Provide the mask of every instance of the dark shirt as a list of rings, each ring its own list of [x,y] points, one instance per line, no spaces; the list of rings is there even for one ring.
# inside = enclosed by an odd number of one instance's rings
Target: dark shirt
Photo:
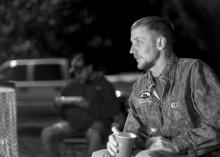
[[[89,108],[87,109],[80,108],[73,105],[64,105],[65,109],[63,114],[65,119],[69,122],[72,127],[77,128],[87,128],[92,122],[97,121],[111,121],[114,115],[116,115],[119,111],[119,107],[120,107],[118,103],[115,95],[115,91],[113,85],[105,79],[105,77],[101,74],[93,74],[91,78],[85,83],[79,83],[79,81],[75,80],[71,80],[64,88],[61,93],[62,96],[82,96],[86,98],[89,102]]]
[[[130,108],[128,117],[125,125],[124,130],[128,132],[135,132],[138,136],[135,145],[134,151],[139,149],[141,150],[146,149],[145,144],[146,141],[151,134],[152,128],[156,129],[157,131],[156,135],[162,136],[167,138],[177,145],[180,150],[181,154],[185,154],[190,157],[206,155],[210,157],[216,152],[216,157],[220,155],[217,151],[220,146],[220,85],[218,79],[210,67],[202,61],[197,59],[191,59],[181,58],[179,59],[173,54],[170,58],[168,63],[159,78],[163,86],[163,90],[160,102],[152,94],[142,97],[143,93],[150,93],[155,86],[152,74],[150,71],[146,72],[141,78],[137,80],[133,86],[133,90],[130,96],[129,102]]]

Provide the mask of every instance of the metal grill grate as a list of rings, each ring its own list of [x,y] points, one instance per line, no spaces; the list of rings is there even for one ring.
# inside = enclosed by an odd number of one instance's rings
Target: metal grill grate
[[[18,157],[17,137],[17,125],[16,127],[17,122],[16,115],[16,107],[15,88],[12,86],[5,86],[5,83],[2,87],[2,83],[0,83],[0,157]]]

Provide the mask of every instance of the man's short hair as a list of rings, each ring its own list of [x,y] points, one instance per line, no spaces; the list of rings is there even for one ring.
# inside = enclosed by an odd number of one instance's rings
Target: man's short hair
[[[77,53],[75,54],[71,57],[70,64],[69,74],[72,76],[74,76],[74,73],[78,73],[82,71],[85,67],[92,65],[93,65],[93,61],[91,60],[89,56],[82,53]]]
[[[89,55],[77,52],[78,53],[75,53],[71,58],[70,63],[70,65],[73,60],[75,64],[76,62],[76,66],[84,66],[93,65],[94,64],[92,58],[91,60],[91,56],[89,56]]]
[[[164,18],[155,16],[148,16],[150,17],[145,17],[140,19],[133,23],[131,30],[137,27],[142,26],[146,27],[149,30],[154,31],[163,36],[166,38],[168,46],[172,46],[173,45],[175,40],[174,33],[174,29],[175,29],[173,24]]]

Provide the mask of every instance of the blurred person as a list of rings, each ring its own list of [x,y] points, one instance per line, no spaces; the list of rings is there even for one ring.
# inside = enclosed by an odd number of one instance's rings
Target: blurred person
[[[60,97],[56,97],[56,103],[59,108],[63,118],[63,121],[57,123],[47,127],[42,130],[42,141],[46,154],[50,157],[60,157],[59,145],[63,139],[79,134],[84,133],[88,141],[88,154],[94,151],[102,148],[105,144],[108,136],[110,132],[111,125],[113,121],[118,125],[123,125],[123,115],[120,114],[119,105],[117,102],[113,85],[105,79],[104,75],[100,72],[94,71],[92,63],[88,56],[81,54],[76,54],[71,61],[71,66],[69,72],[72,78],[66,86],[62,89]]]
[[[128,116],[123,131],[135,133],[137,137],[131,154],[136,157],[220,157],[220,82],[216,75],[210,67],[200,59],[178,58],[174,53],[173,47],[174,41],[174,25],[164,18],[152,16],[153,17],[145,17],[138,20],[131,26],[131,35],[130,39],[132,44],[130,52],[137,61],[137,68],[145,71],[144,75],[134,83],[132,92],[129,99],[129,103],[130,107]],[[115,156],[118,151],[118,145],[114,135],[120,131],[114,127],[112,130],[114,134],[111,134],[107,143],[107,150],[102,150],[94,152],[92,157],[106,157]]]

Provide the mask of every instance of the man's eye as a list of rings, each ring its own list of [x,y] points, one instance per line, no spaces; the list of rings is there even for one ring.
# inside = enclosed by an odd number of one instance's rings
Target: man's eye
[[[136,45],[141,45],[143,42],[141,40],[137,40],[136,43]]]

